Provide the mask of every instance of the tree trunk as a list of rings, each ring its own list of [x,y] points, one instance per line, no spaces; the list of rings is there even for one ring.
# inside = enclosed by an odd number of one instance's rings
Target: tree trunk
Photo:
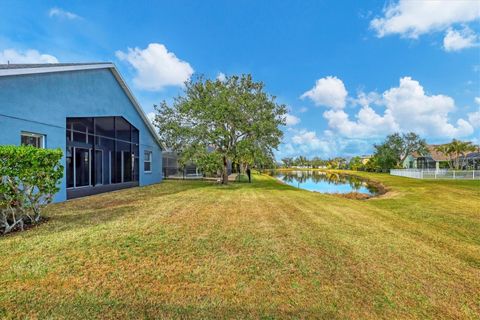
[[[459,158],[459,154],[457,152],[454,162],[454,168],[455,170],[459,170],[459,166],[460,162]]]
[[[223,175],[222,184],[228,184],[228,172],[227,159],[225,155],[223,158]]]

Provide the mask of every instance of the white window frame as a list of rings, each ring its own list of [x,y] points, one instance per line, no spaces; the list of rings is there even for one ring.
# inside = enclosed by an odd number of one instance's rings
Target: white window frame
[[[30,137],[40,138],[40,147],[38,148],[45,149],[46,145],[46,135],[42,134],[34,133],[25,131],[21,131],[20,138],[20,143],[22,143],[22,138],[23,136]]]
[[[144,150],[144,173],[151,173],[152,171],[152,159],[153,155],[152,151],[148,150]],[[150,169],[148,172],[145,168],[145,163],[150,163]],[[149,160],[147,161],[146,157],[147,153],[149,156]]]

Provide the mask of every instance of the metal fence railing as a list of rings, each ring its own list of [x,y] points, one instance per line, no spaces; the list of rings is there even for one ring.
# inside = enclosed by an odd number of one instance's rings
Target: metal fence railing
[[[471,180],[480,180],[480,170],[460,170],[438,169],[439,170],[431,169],[391,169],[390,172],[391,175],[420,179],[448,179]]]

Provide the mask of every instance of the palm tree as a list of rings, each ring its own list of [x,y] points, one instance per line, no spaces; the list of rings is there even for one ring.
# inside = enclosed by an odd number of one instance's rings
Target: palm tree
[[[284,158],[281,159],[281,160],[286,168],[290,168],[292,165],[293,159],[288,157]]]
[[[448,144],[446,144],[440,145],[435,147],[436,151],[441,153],[447,156],[448,160],[448,164],[450,169],[454,169],[453,158],[453,154],[451,151],[451,146],[449,142]]]
[[[465,162],[466,156],[469,152],[474,152],[476,149],[475,145],[472,144],[472,142],[466,142],[454,139],[450,143],[436,147],[436,150],[445,154],[449,157],[449,164],[452,169],[458,170],[463,167]]]

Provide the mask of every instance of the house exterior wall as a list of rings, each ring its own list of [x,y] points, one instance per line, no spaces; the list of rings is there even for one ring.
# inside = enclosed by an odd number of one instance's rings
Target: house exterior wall
[[[364,166],[365,165],[369,162],[372,157],[370,156],[366,157],[361,157],[361,162]]]
[[[66,148],[66,117],[75,117],[121,116],[138,129],[140,134],[139,159],[139,185],[146,185],[160,182],[162,178],[162,153],[159,145],[121,86],[109,69],[95,69],[50,73],[8,76],[0,76],[0,145],[20,145],[20,135],[22,131],[46,135],[45,148],[60,148],[65,154]],[[152,173],[144,173],[143,163],[145,150],[152,151]],[[61,182],[60,192],[54,197],[57,202],[66,200],[66,171]],[[65,156],[61,161],[65,167]]]
[[[416,158],[411,155],[408,155],[403,162],[402,166],[404,167],[402,168],[408,168],[412,169],[413,168],[417,168],[417,163]]]

